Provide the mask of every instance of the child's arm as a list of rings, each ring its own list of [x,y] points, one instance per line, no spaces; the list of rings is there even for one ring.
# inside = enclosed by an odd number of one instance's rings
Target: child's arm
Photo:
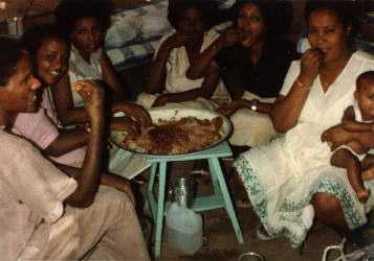
[[[374,168],[374,155],[370,154],[367,154],[364,159],[363,159],[361,164],[362,164],[363,171],[364,170],[371,168]]]
[[[350,151],[348,149],[342,148],[337,150],[336,150],[332,156],[331,157],[330,161],[332,165],[338,167],[342,168],[347,169],[353,166],[355,167],[359,167],[360,166],[360,162],[358,158]]]
[[[355,115],[354,111],[353,106],[349,106],[349,108],[348,106],[344,112],[342,119],[342,122],[353,121],[355,121]]]
[[[355,140],[353,140],[346,144],[345,145],[351,148],[355,153],[360,154],[366,154],[368,151],[370,149],[362,145],[359,141]]]
[[[372,155],[368,154],[363,160],[361,164],[362,166],[362,179],[365,180],[370,180],[374,179],[374,155]]]

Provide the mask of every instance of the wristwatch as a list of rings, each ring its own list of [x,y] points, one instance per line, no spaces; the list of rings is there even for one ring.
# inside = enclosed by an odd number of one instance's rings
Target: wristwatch
[[[254,111],[255,112],[256,112],[258,108],[257,109],[258,104],[258,100],[256,99],[254,99],[250,101],[250,110]]]

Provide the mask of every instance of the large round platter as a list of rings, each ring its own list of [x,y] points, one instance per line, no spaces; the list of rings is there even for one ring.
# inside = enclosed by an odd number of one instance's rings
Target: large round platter
[[[201,150],[205,150],[212,147],[217,145],[228,138],[232,130],[232,126],[230,121],[224,116],[215,112],[207,111],[208,110],[186,109],[178,108],[172,109],[156,108],[149,111],[151,118],[156,125],[160,120],[179,120],[186,117],[195,117],[198,119],[206,119],[210,120],[218,116],[223,119],[223,123],[220,129],[221,138],[215,142],[206,147]],[[123,145],[123,141],[126,135],[123,131],[112,131],[111,135],[111,139],[113,143],[125,150],[135,153],[151,156],[156,156],[156,154],[151,154],[141,152],[133,150],[127,148]],[[183,154],[173,154],[169,155],[161,154],[157,154],[159,156],[179,156]],[[195,153],[199,151],[194,151],[187,154]]]

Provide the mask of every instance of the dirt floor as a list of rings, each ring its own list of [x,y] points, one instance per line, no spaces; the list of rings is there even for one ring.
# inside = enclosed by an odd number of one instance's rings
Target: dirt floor
[[[176,260],[223,261],[238,260],[240,255],[249,251],[254,251],[264,256],[266,261],[304,261],[321,260],[324,248],[333,244],[338,244],[341,240],[340,236],[332,230],[318,223],[314,225],[302,249],[293,249],[287,240],[281,239],[263,241],[256,238],[256,229],[259,223],[256,216],[251,208],[244,190],[231,167],[231,161],[225,163],[226,179],[230,188],[245,241],[241,246],[236,239],[231,223],[224,209],[221,209],[204,212],[203,216],[204,224],[204,243],[202,248],[193,256],[185,256],[169,246],[167,240],[165,230],[164,231],[161,256],[158,260],[172,261]],[[197,182],[197,189],[199,194],[208,194],[212,191],[209,176],[200,176],[198,175],[193,177]],[[190,171],[195,167],[190,164],[182,164],[178,166],[173,166],[171,170],[169,184],[173,184],[173,177],[188,175]],[[148,236],[148,240],[151,250],[152,248],[153,236]],[[255,259],[243,259],[242,261],[251,260]],[[147,174],[142,175],[147,179]],[[353,247],[348,244],[348,249]]]

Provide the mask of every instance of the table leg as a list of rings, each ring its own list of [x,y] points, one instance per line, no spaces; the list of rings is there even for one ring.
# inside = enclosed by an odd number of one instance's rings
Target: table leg
[[[157,209],[157,218],[155,224],[156,224],[155,239],[155,256],[156,258],[160,256],[161,248],[162,231],[163,227],[164,210],[166,181],[166,170],[167,162],[160,162],[159,165],[159,184],[158,188]]]
[[[157,163],[152,163],[151,169],[150,178],[147,189],[147,199],[148,203],[152,216],[153,220],[156,220],[156,208],[157,206],[154,194],[154,185],[157,172]]]
[[[243,244],[244,242],[242,234],[240,227],[235,210],[233,206],[231,198],[221,169],[219,161],[217,158],[210,158],[208,159],[210,171],[212,176],[214,175],[217,178],[224,201],[226,210],[232,223],[237,238],[240,244]]]

